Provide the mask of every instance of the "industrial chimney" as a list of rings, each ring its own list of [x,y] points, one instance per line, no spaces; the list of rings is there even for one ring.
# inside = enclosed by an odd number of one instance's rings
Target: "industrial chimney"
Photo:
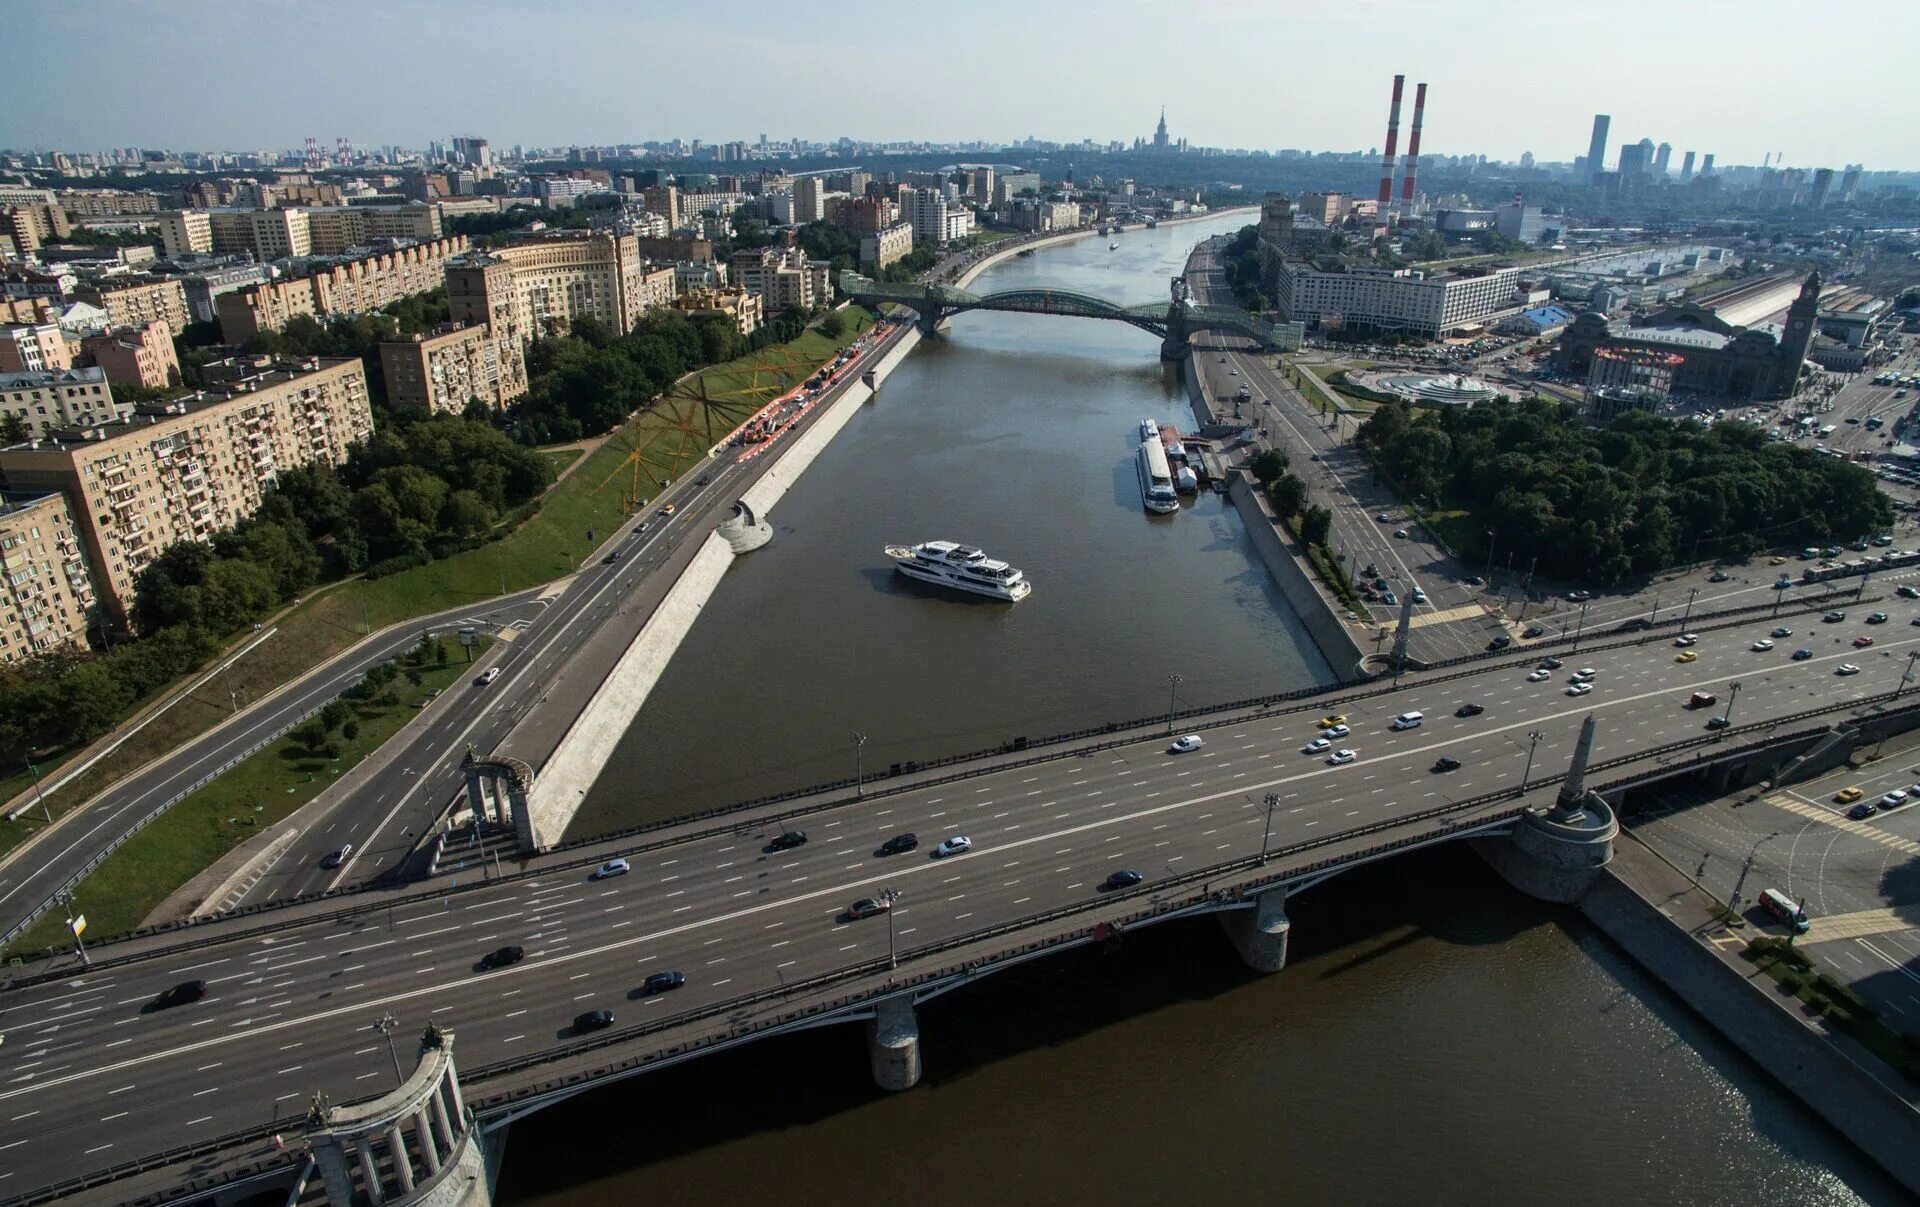
[[[1417,85],[1416,96],[1404,175],[1400,216],[1403,220],[1411,216],[1415,205],[1417,170],[1427,86],[1424,82]]]
[[[1393,81],[1390,113],[1377,206],[1377,224],[1383,231],[1388,223],[1392,202],[1392,180],[1397,143],[1404,84],[1404,74],[1395,74]]]

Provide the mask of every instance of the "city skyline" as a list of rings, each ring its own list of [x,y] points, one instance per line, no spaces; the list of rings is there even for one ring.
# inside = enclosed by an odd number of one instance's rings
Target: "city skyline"
[[[922,142],[1131,142],[1150,135],[1163,102],[1173,140],[1232,149],[1364,150],[1380,146],[1386,82],[1399,71],[1432,87],[1427,154],[1570,162],[1583,151],[1593,113],[1611,114],[1613,147],[1645,137],[1684,149],[1715,150],[1723,167],[1775,158],[1792,166],[1920,168],[1920,131],[1825,84],[1806,64],[1845,60],[1855,78],[1898,78],[1900,39],[1861,38],[1855,30],[1899,26],[1907,10],[1879,0],[1846,28],[1798,27],[1804,10],[1776,0],[1748,6],[1737,25],[1701,5],[1614,4],[1604,13],[1510,11],[1473,25],[1397,0],[1358,12],[1216,0],[1180,7],[1142,0],[1097,22],[1021,9],[999,0],[957,14],[934,9],[901,23],[867,22],[843,32],[823,5],[771,7],[733,26],[674,12],[640,13],[606,0],[564,0],[535,9],[486,0],[449,11],[417,1],[335,4],[93,0],[52,10],[17,32],[0,147],[85,151],[124,146],[228,151],[298,147],[305,138],[415,147],[468,132],[505,146],[599,145],[673,139]],[[205,55],[211,27],[253,64],[288,46],[327,86],[301,89],[233,84],[247,104],[216,103],[224,91],[153,88],[154,65],[190,63]],[[1183,81],[1161,46],[1202,44],[1205,78],[1241,80],[1227,105]],[[754,73],[757,51],[828,63],[845,56],[860,66],[844,87],[823,82],[838,73]],[[958,57],[951,48],[1013,22],[1028,33]],[[936,104],[890,105],[887,79],[908,79]],[[1678,85],[1711,80],[1712,106],[1676,104]],[[507,82],[489,91],[446,87],[452,74]],[[84,90],[72,86],[74,62],[90,62]],[[710,88],[715,70],[734,78],[736,87]],[[1289,54],[1304,43],[1328,53]],[[528,104],[530,81],[545,103]],[[1790,42],[1773,34],[1795,22]]]

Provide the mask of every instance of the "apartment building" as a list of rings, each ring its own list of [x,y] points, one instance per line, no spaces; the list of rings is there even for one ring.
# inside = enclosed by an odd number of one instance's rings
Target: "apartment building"
[[[1344,264],[1325,270],[1301,261],[1288,260],[1278,266],[1276,300],[1283,321],[1299,321],[1311,326],[1353,326],[1437,338],[1460,328],[1517,312],[1523,306],[1518,267],[1461,270],[1431,277],[1420,270],[1381,268]]]
[[[102,334],[86,336],[81,341],[81,349],[105,375],[109,383],[132,385],[152,389],[166,388],[180,383],[181,373],[170,329],[163,320],[154,320],[142,325],[116,328]]]
[[[969,237],[974,231],[973,213],[955,200],[951,200],[939,188],[903,188],[900,192],[900,217],[912,226],[916,245],[929,244],[937,247]]]
[[[58,324],[53,322],[11,323],[0,327],[0,372],[12,373],[33,372],[59,372],[72,366],[71,350]]]
[[[371,436],[372,422],[364,365],[359,359],[280,358],[238,357],[203,367],[209,387],[191,397],[136,407],[132,414],[108,422],[62,427],[28,443],[0,449],[0,477],[13,491],[63,491],[91,564],[92,580],[104,608],[123,621],[133,599],[136,576],[169,546],[187,540],[204,541],[253,514],[281,469],[317,462],[341,465],[352,445]]]
[[[203,209],[163,211],[159,216],[158,226],[164,255],[173,260],[183,256],[211,254],[214,246],[211,211]]]
[[[371,313],[404,298],[441,287],[451,263],[470,249],[466,236],[453,236],[341,263],[306,276],[260,283],[221,294],[213,300],[224,342],[241,344],[259,332],[279,330],[297,314],[322,319],[332,316]]]
[[[354,247],[367,245],[382,240],[429,241],[441,238],[444,230],[440,206],[411,202],[404,205],[378,206],[335,206],[305,210],[311,250],[313,255],[339,255]]]
[[[430,412],[462,413],[473,399],[499,411],[524,394],[528,386],[522,342],[512,337],[494,335],[487,325],[453,325],[403,341],[382,342],[380,352],[389,402],[395,408],[415,407]]]
[[[882,269],[908,255],[914,248],[914,231],[910,223],[900,222],[874,233],[863,235],[860,243],[859,264],[863,269]]]
[[[823,261],[809,261],[804,250],[797,246],[744,249],[736,252],[730,263],[730,274],[736,285],[763,296],[765,308],[771,313],[791,309],[809,309],[830,300],[829,265]]]
[[[110,383],[102,370],[94,366],[76,369],[0,373],[0,415],[17,417],[25,424],[30,438],[39,438],[52,430],[114,422],[124,417],[131,408],[114,400]]]
[[[622,333],[631,331],[649,306],[669,303],[673,294],[673,269],[650,270],[640,255],[637,236],[617,232],[569,233],[470,255],[447,265],[445,280],[452,321],[488,325],[499,335],[510,335],[524,343],[551,330],[562,330],[576,318],[591,317]]]
[[[55,196],[57,204],[72,218],[110,218],[128,215],[157,214],[161,209],[161,196],[155,193],[112,189],[89,189],[85,190],[59,190]]]
[[[793,223],[805,224],[824,220],[826,191],[823,179],[815,175],[796,178],[793,189]]]
[[[306,211],[298,208],[278,209],[217,209],[208,211],[211,247],[191,249],[219,254],[247,254],[262,262],[304,256],[312,253],[311,225]]]
[[[21,259],[30,256],[43,244],[70,235],[73,228],[57,204],[49,203],[0,204],[0,253],[10,252]],[[48,192],[44,190],[24,190],[30,192]]]
[[[81,543],[65,496],[56,491],[0,492],[0,663],[11,663],[84,643],[89,617],[96,600]]]
[[[184,330],[192,318],[183,285],[178,279],[155,278],[142,280],[109,280],[97,288],[76,290],[75,298],[105,309],[110,324],[115,327],[138,327],[157,320],[166,323],[170,331]]]
[[[736,286],[724,289],[706,289],[687,292],[674,299],[673,305],[689,318],[722,317],[731,321],[742,335],[751,335],[764,322],[764,297]]]

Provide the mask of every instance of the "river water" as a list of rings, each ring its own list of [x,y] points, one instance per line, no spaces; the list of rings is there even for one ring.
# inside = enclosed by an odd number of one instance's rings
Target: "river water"
[[[587,1095],[513,1126],[499,1198],[510,1203],[624,1204],[648,1197],[680,1202],[1201,1203],[1236,1201],[1828,1204],[1904,1201],[1899,1191],[1570,912],[1518,896],[1464,849],[1444,849],[1345,875],[1292,901],[1293,963],[1274,978],[1245,973],[1218,928],[1203,919],[1130,935],[1122,948],[1040,961],[921,1007],[927,1081],[903,1096],[872,1089],[860,1027],[838,1027],[751,1046]],[[1129,458],[1131,428],[1143,414],[1192,422],[1151,336],[1114,322],[965,314],[947,339],[921,345],[774,511],[775,543],[733,565],[576,820],[572,836],[851,774],[854,732],[865,732],[868,768],[1164,710],[1172,673],[1183,706],[1320,682],[1329,672],[1255,560],[1236,518],[1208,496],[1159,521],[1141,512]],[[1193,241],[1244,222],[1236,217],[1054,248],[995,267],[974,288],[1045,282],[1133,303],[1159,297]],[[899,581],[879,555],[882,544],[939,537],[973,542],[1027,570],[1036,591],[1016,608],[951,601]]]

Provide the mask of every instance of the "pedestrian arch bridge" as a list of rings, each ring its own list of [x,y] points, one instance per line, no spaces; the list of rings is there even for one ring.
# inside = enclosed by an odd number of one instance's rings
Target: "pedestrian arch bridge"
[[[892,303],[915,311],[921,331],[932,334],[954,314],[978,310],[1117,320],[1161,336],[1163,359],[1179,360],[1190,354],[1190,335],[1200,331],[1217,331],[1252,339],[1261,350],[1284,351],[1299,346],[1299,326],[1292,324],[1275,325],[1235,308],[1198,305],[1191,300],[1184,278],[1174,277],[1169,301],[1127,306],[1080,292],[1053,288],[1024,288],[981,294],[944,284],[882,283],[850,270],[840,273],[841,291],[858,303],[870,306]]]

